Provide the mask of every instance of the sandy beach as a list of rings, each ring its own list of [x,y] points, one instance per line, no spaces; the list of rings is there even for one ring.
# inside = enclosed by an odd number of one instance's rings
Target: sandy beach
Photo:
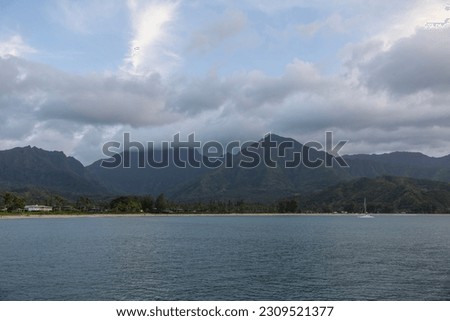
[[[17,219],[60,218],[100,218],[123,217],[200,217],[208,216],[212,217],[235,216],[305,216],[328,215],[330,216],[335,215],[335,216],[342,215],[358,215],[356,214],[326,214],[316,213],[312,214],[300,213],[285,213],[281,214],[271,213],[240,213],[218,214],[202,214],[188,213],[166,214],[143,213],[127,214],[112,214],[110,213],[106,214],[49,214],[9,215],[0,215],[0,219]]]

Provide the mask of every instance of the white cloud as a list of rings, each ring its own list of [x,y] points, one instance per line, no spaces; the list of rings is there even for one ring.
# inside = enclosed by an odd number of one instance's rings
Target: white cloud
[[[380,28],[381,29],[373,38],[383,41],[386,49],[387,49],[397,41],[403,38],[408,37],[414,34],[418,28],[423,28],[429,21],[443,21],[449,16],[445,9],[445,3],[440,0],[429,0],[425,1],[419,0],[407,1],[408,6],[401,5],[397,11],[387,19],[379,20],[385,25]]]
[[[12,35],[9,39],[3,40],[3,42],[0,38],[0,59],[7,56],[11,56],[22,57],[36,52],[36,50],[30,46],[25,43],[20,35]]]
[[[178,2],[170,1],[152,0],[154,1],[128,0],[128,7],[130,12],[133,34],[130,43],[129,53],[125,60],[124,70],[133,75],[145,76],[152,73],[157,72],[163,74],[167,74],[172,68],[178,64],[180,58],[171,48],[171,43],[173,39],[168,31],[168,28],[175,18]]]

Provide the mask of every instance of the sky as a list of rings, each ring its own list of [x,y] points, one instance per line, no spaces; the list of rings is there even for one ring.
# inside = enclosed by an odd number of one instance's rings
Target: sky
[[[88,164],[102,157],[102,146],[109,141],[122,141],[123,133],[130,133],[132,141],[170,141],[177,132],[183,139],[193,132],[200,141],[216,140],[220,142],[258,140],[270,132],[296,139],[301,142],[324,141],[325,131],[332,131],[336,140],[349,140],[341,152],[345,154],[417,151],[433,156],[450,155],[450,3],[439,0],[376,0],[316,0],[225,0],[50,0],[44,1],[0,0],[0,150],[29,145],[49,150],[60,150]]]

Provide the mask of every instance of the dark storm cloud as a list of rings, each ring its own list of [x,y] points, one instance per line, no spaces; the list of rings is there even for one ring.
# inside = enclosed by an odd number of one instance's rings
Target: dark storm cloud
[[[386,90],[395,95],[405,95],[427,90],[438,92],[446,92],[450,86],[450,65],[447,58],[450,57],[450,27],[439,29],[418,29],[416,33],[409,37],[401,39],[395,43],[388,50],[380,52],[367,62],[360,66],[362,81],[370,88],[377,90]]]
[[[223,81],[216,76],[212,75],[202,78],[188,80],[184,79],[174,82],[170,88],[167,100],[167,107],[171,110],[193,116],[208,110],[212,110],[220,108],[229,98],[233,93],[232,85]]]
[[[2,103],[0,108],[14,108],[15,112],[21,110],[34,114],[37,120],[63,119],[90,124],[124,124],[133,126],[158,125],[172,122],[176,120],[176,116],[165,111],[165,91],[158,74],[143,78],[132,78],[125,75],[87,75],[83,76],[71,75],[58,71],[47,66],[28,62],[18,58],[11,57],[4,59],[0,59],[0,67],[2,71],[0,75],[0,91]]]

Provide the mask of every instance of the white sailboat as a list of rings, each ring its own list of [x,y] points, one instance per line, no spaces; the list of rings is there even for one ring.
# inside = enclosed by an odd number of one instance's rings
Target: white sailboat
[[[367,208],[366,198],[364,198],[364,210],[363,215],[360,215],[359,218],[374,218],[374,216],[373,216],[369,214],[368,215]]]

